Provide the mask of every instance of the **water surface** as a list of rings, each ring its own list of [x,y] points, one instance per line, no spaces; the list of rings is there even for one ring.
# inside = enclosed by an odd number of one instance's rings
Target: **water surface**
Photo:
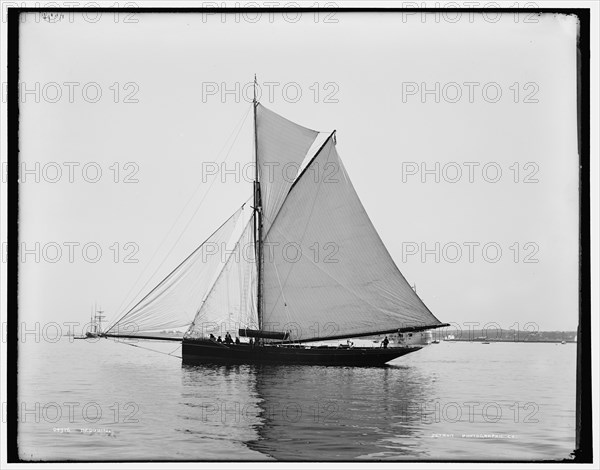
[[[64,338],[58,343],[20,343],[19,372],[19,447],[21,458],[35,460],[416,460],[531,460],[568,458],[575,445],[575,395],[576,345],[495,343],[490,344],[441,342],[377,368],[296,366],[182,366],[181,359],[106,339],[89,341]],[[180,355],[177,343],[136,342],[137,346]]]

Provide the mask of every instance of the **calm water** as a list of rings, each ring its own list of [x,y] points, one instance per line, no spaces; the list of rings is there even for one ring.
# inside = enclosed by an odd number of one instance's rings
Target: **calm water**
[[[24,343],[20,347],[19,389],[21,409],[19,439],[21,458],[37,460],[347,460],[352,459],[427,460],[452,460],[463,459],[498,460],[567,459],[574,446],[576,345],[447,343],[432,345],[381,368],[289,366],[230,366],[214,367],[182,366],[180,359],[108,340],[70,342],[67,337],[58,343]],[[178,344],[138,342],[142,346],[171,353]]]

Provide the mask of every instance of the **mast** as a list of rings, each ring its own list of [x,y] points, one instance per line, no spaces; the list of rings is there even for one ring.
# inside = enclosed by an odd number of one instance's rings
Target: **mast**
[[[95,332],[102,333],[102,322],[105,317],[104,315],[101,315],[105,312],[101,308],[96,311],[96,317],[97,331]]]
[[[254,129],[254,143],[255,165],[254,200],[254,239],[257,268],[257,306],[258,328],[262,329],[262,237],[262,210],[261,191],[259,179],[258,145],[257,126],[257,107],[258,103],[256,99],[256,88],[257,84],[256,73],[254,77],[253,94],[253,107]]]

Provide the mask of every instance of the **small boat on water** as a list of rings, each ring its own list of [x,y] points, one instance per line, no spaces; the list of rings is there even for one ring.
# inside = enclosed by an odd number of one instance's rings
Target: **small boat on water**
[[[256,100],[256,84],[252,107],[254,119],[254,178],[251,204],[245,203],[153,289],[100,335],[106,337],[141,337],[153,340],[152,331],[184,326],[188,328],[182,339],[182,359],[184,363],[257,363],[347,365],[380,365],[420,349],[423,345],[392,343],[387,338],[370,346],[331,344],[338,340],[371,336],[411,334],[450,325],[441,323],[426,306],[401,273],[372,224],[351,182],[336,148],[336,131],[323,133],[299,125],[266,108]]]
[[[87,331],[82,335],[74,335],[74,339],[81,339],[98,338],[103,336],[102,326],[102,322],[107,316],[103,315],[104,311],[100,307],[99,309],[95,302],[92,306],[89,325],[88,323],[87,327]]]

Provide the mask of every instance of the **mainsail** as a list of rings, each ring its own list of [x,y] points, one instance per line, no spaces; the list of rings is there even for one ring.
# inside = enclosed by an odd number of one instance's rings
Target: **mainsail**
[[[441,325],[405,280],[378,235],[356,193],[336,150],[334,137],[330,137],[318,153],[291,187],[277,215],[272,219],[264,240],[264,328],[291,330],[292,339],[304,340],[365,335],[388,330]]]
[[[296,178],[302,163],[319,133],[294,123],[266,108],[260,104],[256,102],[256,129],[257,151],[256,158],[259,170],[259,177],[261,186],[263,213],[263,229],[265,234],[269,229],[270,223],[279,211],[292,185]]]
[[[257,171],[253,207],[241,208],[157,286],[107,331],[113,334],[125,331],[136,333],[187,327],[187,337],[206,337],[210,332],[239,331],[262,338],[285,338],[294,341],[304,341],[361,336],[399,330],[438,328],[443,325],[427,308],[402,275],[373,226],[350,180],[336,149],[335,133],[331,133],[314,155],[307,155],[320,134],[290,121],[255,102],[255,143]]]

